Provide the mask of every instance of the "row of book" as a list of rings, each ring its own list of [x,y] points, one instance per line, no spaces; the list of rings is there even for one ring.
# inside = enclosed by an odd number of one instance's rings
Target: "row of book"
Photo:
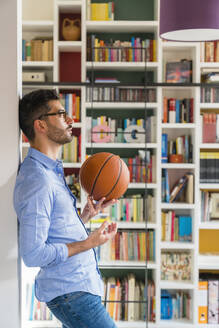
[[[156,40],[148,39],[144,39],[132,37],[130,41],[113,40],[107,41],[99,39],[95,35],[91,35],[87,41],[87,61],[102,62],[156,62]]]
[[[219,88],[215,87],[204,87],[206,88],[201,88],[201,92],[200,96],[201,100],[200,98],[201,103],[218,103],[219,101]]]
[[[114,239],[108,241],[108,242],[97,248],[97,257],[99,261],[118,261],[116,260],[125,261],[142,261],[140,262],[149,261],[155,261],[155,230],[139,231],[121,231],[119,230],[116,235]]]
[[[72,174],[66,174],[65,177],[66,182],[69,188],[79,202],[80,202],[81,196],[81,189],[79,181],[79,175],[74,173]]]
[[[63,162],[77,163],[81,161],[81,135],[79,136],[73,136],[73,141],[72,139],[71,143],[64,144],[61,149],[60,158]]]
[[[162,122],[165,123],[193,123],[194,121],[194,98],[187,98],[181,99],[163,97],[163,105]]]
[[[219,62],[219,42],[217,41],[209,41],[202,43],[201,52],[201,61],[204,62]]]
[[[209,274],[207,274],[207,279],[202,278],[199,282],[198,297],[198,322],[201,324],[214,324],[218,325],[219,323],[219,314],[218,310],[219,306],[219,285],[218,274],[217,276]]]
[[[156,90],[153,88],[147,88],[145,91],[143,87],[139,88],[128,88],[116,86],[108,86],[110,87],[103,86],[97,87],[96,85],[93,87],[86,87],[86,101],[89,102],[147,102],[145,103],[152,102],[156,102]],[[115,79],[109,79],[101,78],[100,80],[95,79],[95,83],[104,83],[115,84],[120,82]]]
[[[213,152],[200,152],[200,183],[218,183],[219,181],[219,152],[211,151]]]
[[[200,114],[200,124],[202,128],[202,142],[205,143],[214,143],[219,142],[219,114],[211,112],[212,113],[208,113],[204,112],[201,116]]]
[[[144,157],[140,156],[142,155],[137,155],[133,158],[123,158],[123,159],[127,165],[130,173],[130,182],[135,182],[140,183],[138,182],[145,183],[155,183],[156,181],[156,157],[155,155],[151,155],[151,153],[149,150],[143,152],[145,153]]]
[[[81,101],[80,96],[79,96],[75,93],[59,93],[60,101],[68,114],[69,117],[73,118],[75,122],[79,122],[80,121],[81,111]]]
[[[104,288],[105,292],[103,301],[108,312],[111,317],[116,321],[143,321],[147,320],[152,322],[155,321],[155,286],[153,281],[149,280],[146,287],[143,281],[137,279],[134,274],[130,273],[122,279],[120,279],[115,277],[103,278],[104,282]],[[147,294],[147,303],[146,300],[146,292]]]
[[[37,300],[35,296],[35,292],[34,283],[27,283],[26,288],[26,319],[32,321],[37,320],[41,321],[42,320],[53,320],[53,315],[50,311],[49,309],[44,302],[41,302]]]
[[[87,13],[87,20],[91,20],[110,21],[114,20],[114,5],[115,5],[114,1],[110,1],[106,3],[91,3],[91,0],[87,0],[86,3],[87,7],[86,15]]]
[[[156,116],[151,116],[146,119],[147,120],[134,118],[130,119],[129,118],[123,119],[115,119],[104,116],[94,118],[86,116],[87,137],[87,141],[90,142],[91,140],[95,143],[108,143],[112,142],[131,143],[156,143]]]
[[[170,161],[170,155],[174,154],[181,155],[182,155],[182,161],[180,162],[187,163],[192,163],[193,159],[193,148],[192,139],[190,135],[186,135],[178,137],[174,140],[168,140],[168,134],[166,133],[162,133],[162,141],[161,145],[162,149],[162,163],[166,163]]]
[[[29,41],[23,39],[22,42],[22,61],[53,61],[53,40],[49,39],[36,39]]]
[[[166,252],[162,252],[161,257],[161,278],[162,280],[175,281],[183,281],[181,280],[191,281],[192,275],[192,266],[191,259],[192,261],[191,253],[189,252],[181,251],[170,251]]]
[[[146,199],[143,195],[132,195],[132,197],[128,198],[122,198],[117,201],[118,202],[109,207],[109,217],[110,217],[112,221],[135,222],[145,222],[146,220],[149,222],[155,222],[156,208],[156,198],[153,196],[149,194]]]
[[[213,220],[219,220],[219,213],[218,209],[219,203],[219,193],[215,192],[211,192],[206,190],[201,190],[201,221],[204,222],[210,221]]]
[[[189,293],[184,291],[170,292],[166,290],[162,290],[161,293],[161,319],[167,320],[166,319],[172,320],[183,319],[191,320],[190,319],[192,318],[191,305],[191,297]]]
[[[168,203],[177,202],[192,204],[194,203],[194,175],[192,172],[188,172],[178,179],[175,183],[170,189],[169,177],[169,173],[167,169],[162,169],[162,192],[161,196],[162,198],[162,202]]]
[[[167,212],[162,212],[161,221],[161,239],[162,241],[175,242],[191,242],[192,240],[192,220],[191,216],[185,215],[176,215],[175,211],[169,211]]]

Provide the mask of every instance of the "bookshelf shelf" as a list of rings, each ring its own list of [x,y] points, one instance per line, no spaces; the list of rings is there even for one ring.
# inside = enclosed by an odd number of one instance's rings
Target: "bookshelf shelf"
[[[145,69],[145,63],[141,62],[87,62],[86,64],[86,68],[89,70],[93,70],[91,69],[98,70],[110,70],[129,71],[142,71],[142,73]],[[158,66],[157,62],[149,62],[151,63],[147,63],[147,69],[149,70],[156,71],[158,67]]]
[[[22,64],[23,67],[40,67],[47,68],[45,67],[52,68],[54,67],[54,62],[48,61],[23,61]]]
[[[115,110],[122,109],[129,109],[127,108],[134,109],[132,108],[139,109],[156,109],[158,108],[158,104],[156,103],[151,103],[147,102],[145,105],[145,103],[127,102],[98,102],[88,103],[88,102],[84,104],[86,108],[105,109]]]
[[[87,143],[86,146],[88,148],[124,148],[130,149],[128,148],[138,148],[136,149],[143,148],[151,149],[155,149],[157,148],[157,144],[153,143],[146,144],[144,143]]]
[[[213,221],[209,222],[201,222],[199,225],[199,229],[205,230],[206,229],[214,229],[219,230],[219,223],[218,221],[214,222],[216,221]]]
[[[147,229],[157,229],[157,225],[153,223],[148,222],[147,224],[144,222],[124,222],[118,221],[117,223],[118,229],[141,229],[141,230],[146,228],[147,226]],[[101,223],[97,223],[93,222],[90,224],[88,223],[87,227],[91,227],[90,226],[95,229],[99,227]]]
[[[176,209],[195,209],[195,204],[179,203],[162,203],[161,205],[161,209],[173,209],[171,210]]]
[[[175,164],[171,163],[166,163],[168,164],[161,164],[161,168],[164,169],[194,169],[196,167],[195,164],[185,163],[179,163]]]
[[[130,189],[155,189],[157,188],[157,184],[155,183],[130,183],[128,187]]]
[[[80,13],[81,11],[82,1],[80,0],[65,0],[63,1],[61,0],[57,1],[57,5],[60,11],[60,13],[72,13],[72,12],[76,13]]]
[[[27,321],[25,324],[25,327],[28,328],[40,328],[44,327],[49,328],[61,328],[61,324],[58,321],[54,320],[49,321],[49,320],[35,320],[31,321]]]
[[[200,108],[203,109],[219,109],[219,103],[200,103]]]
[[[82,42],[80,41],[58,41],[57,45],[60,52],[62,51],[65,52],[81,52],[82,44]]]
[[[199,189],[204,189],[209,190],[207,189],[212,190],[219,190],[219,185],[215,183],[201,183],[203,184],[199,184]]]
[[[194,284],[190,283],[192,282],[188,282],[182,281],[183,282],[177,281],[179,282],[171,281],[161,281],[160,284],[160,288],[163,289],[181,290],[188,290],[193,289],[195,288]]]
[[[131,268],[134,269],[145,269],[146,265],[146,262],[142,262],[138,261],[134,262],[135,261],[121,261],[117,260],[119,261],[106,261],[108,262],[100,261],[99,263],[99,267],[103,269],[111,268],[112,269],[119,269],[123,268],[127,269]],[[153,269],[157,268],[157,265],[155,263],[149,262],[147,264],[147,268],[149,269]]]
[[[162,128],[169,129],[195,129],[195,127],[196,127],[194,123],[162,123],[161,126]]]
[[[198,258],[198,265],[199,269],[201,269],[206,270],[204,269],[211,270],[219,270],[219,255],[213,255],[210,254],[206,255],[199,255]]]
[[[193,323],[191,321],[184,319],[185,320],[181,319],[177,319],[179,320],[161,320],[160,325],[160,327],[167,328],[171,327],[176,328],[183,328],[187,327],[190,328],[194,327]]]
[[[217,143],[201,143],[200,145],[200,149],[219,149],[219,144]]]
[[[156,21],[86,21],[86,24],[87,32],[100,32],[98,31],[107,32],[121,32],[119,33],[128,32],[133,33],[138,32],[142,32],[143,29],[146,32],[156,32],[158,27],[158,22]]]
[[[194,244],[189,242],[161,242],[160,246],[162,250],[163,249],[194,249]]]
[[[63,167],[66,168],[80,168],[81,167],[81,163],[63,163]]]
[[[30,21],[23,21],[22,24],[22,28],[23,32],[53,32],[54,25],[54,21],[50,20],[46,21],[40,20],[32,20]]]

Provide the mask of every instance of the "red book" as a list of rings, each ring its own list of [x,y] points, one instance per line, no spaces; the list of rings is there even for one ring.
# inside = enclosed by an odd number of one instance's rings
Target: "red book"
[[[204,113],[203,118],[203,143],[215,143],[216,141],[216,120],[213,113]]]

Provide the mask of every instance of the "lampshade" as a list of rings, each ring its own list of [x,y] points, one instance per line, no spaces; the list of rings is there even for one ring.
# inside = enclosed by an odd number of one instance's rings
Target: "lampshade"
[[[219,0],[160,0],[160,37],[167,40],[174,41],[204,41],[219,40]]]

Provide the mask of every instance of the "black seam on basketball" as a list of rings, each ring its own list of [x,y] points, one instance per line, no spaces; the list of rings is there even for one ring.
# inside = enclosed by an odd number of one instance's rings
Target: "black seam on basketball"
[[[114,155],[115,154],[111,154],[105,161],[99,171],[96,177],[92,187],[91,194],[92,196],[96,183],[98,178],[101,172],[106,164]]]
[[[120,178],[122,170],[122,163],[120,158],[120,170],[116,181],[114,185],[108,194],[103,197],[108,197],[112,192],[115,188]]]

